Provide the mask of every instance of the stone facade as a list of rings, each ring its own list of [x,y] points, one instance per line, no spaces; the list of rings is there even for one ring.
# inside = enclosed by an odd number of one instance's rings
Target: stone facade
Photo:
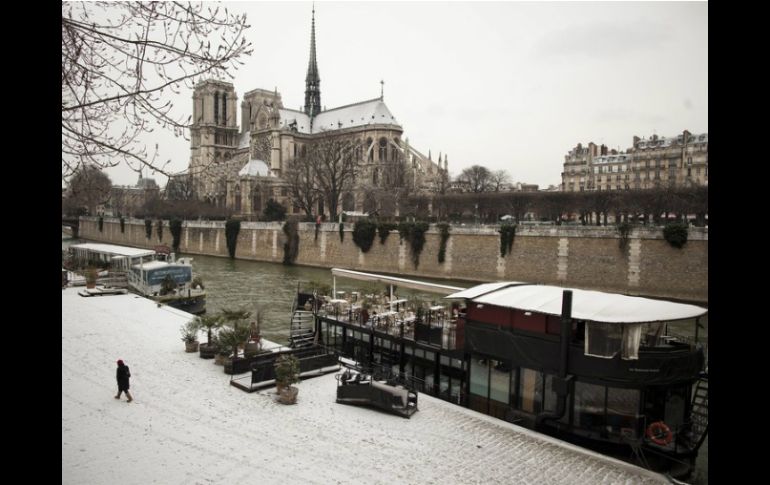
[[[575,192],[579,191],[645,189],[670,186],[680,187],[685,186],[708,185],[708,133],[695,135],[686,130],[676,137],[659,137],[655,134],[648,140],[633,136],[633,147],[623,152],[608,149],[603,145],[599,147],[591,142],[586,148],[579,144],[565,156],[564,169],[562,176],[562,191]]]
[[[324,223],[315,239],[315,224],[299,224],[299,250],[296,264],[323,267],[340,267],[363,271],[397,273],[408,276],[485,281],[503,280],[529,282],[704,302],[708,302],[708,229],[691,227],[686,245],[681,249],[672,248],[663,238],[661,228],[634,228],[626,248],[620,249],[618,232],[612,227],[519,227],[510,253],[503,258],[499,256],[500,237],[495,227],[474,229],[452,227],[443,264],[438,263],[440,235],[434,227],[426,233],[426,242],[417,269],[412,265],[408,243],[400,244],[398,231],[392,231],[383,246],[377,237],[369,253],[362,253],[352,240],[352,224],[346,224],[344,240],[340,241],[337,223]],[[236,251],[236,258],[282,263],[285,237],[280,223],[243,222],[241,226]],[[105,218],[103,232],[98,231],[97,218],[81,218],[80,237],[117,244],[151,248],[159,244],[171,245],[171,234],[165,221],[162,241],[158,240],[155,220],[151,239],[146,238],[144,220],[132,219],[126,221],[125,233],[121,233],[118,219]],[[179,250],[185,253],[227,256],[224,222],[189,222],[184,223]]]

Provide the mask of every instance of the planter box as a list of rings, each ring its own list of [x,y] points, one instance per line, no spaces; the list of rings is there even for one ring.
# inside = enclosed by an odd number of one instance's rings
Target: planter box
[[[185,352],[190,353],[197,352],[198,350],[199,344],[198,340],[193,342],[185,342]]]
[[[199,354],[200,358],[207,359],[212,359],[215,357],[217,348],[213,345],[204,344],[200,344],[199,349]]]
[[[297,399],[298,392],[298,388],[293,386],[287,387],[289,388],[284,388],[279,392],[278,397],[278,401],[284,404],[295,404]]]

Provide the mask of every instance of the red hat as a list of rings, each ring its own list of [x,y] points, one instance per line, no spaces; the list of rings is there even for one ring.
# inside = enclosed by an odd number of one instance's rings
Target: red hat
[[[123,361],[119,359],[117,362],[118,365],[123,365]]]

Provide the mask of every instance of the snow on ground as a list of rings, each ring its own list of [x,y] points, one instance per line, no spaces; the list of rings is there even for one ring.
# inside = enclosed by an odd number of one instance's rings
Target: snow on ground
[[[409,420],[368,408],[335,404],[336,384],[333,374],[300,382],[298,405],[287,406],[276,403],[271,389],[249,394],[229,385],[229,377],[210,360],[200,359],[197,353],[185,353],[179,327],[192,316],[132,294],[81,298],[74,287],[62,290],[62,484],[147,484],[286,483],[319,484],[345,483],[508,484],[645,484],[666,483],[665,477],[422,394],[419,398],[419,410]],[[117,359],[123,359],[131,370],[132,403],[112,398],[116,392],[115,372]]]

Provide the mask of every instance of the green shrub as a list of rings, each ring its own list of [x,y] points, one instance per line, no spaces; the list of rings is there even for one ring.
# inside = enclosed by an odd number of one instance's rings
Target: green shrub
[[[440,233],[440,245],[438,255],[438,260],[439,264],[444,263],[445,259],[446,249],[446,245],[450,235],[450,227],[448,223],[438,223],[437,227]]]
[[[100,215],[98,219],[98,228],[99,232],[103,232],[103,216]]]
[[[286,212],[286,208],[272,198],[268,200],[268,201],[263,211],[263,216],[266,221],[280,221],[285,219]]]
[[[228,251],[230,258],[234,258],[235,256],[238,235],[240,230],[241,221],[236,219],[231,219],[226,222],[225,227],[226,242]]]
[[[401,242],[405,239],[409,242],[411,253],[411,258],[416,270],[419,263],[419,258],[425,242],[425,233],[429,227],[427,223],[423,222],[401,222],[397,225]]]
[[[152,221],[149,219],[145,219],[145,223],[146,237],[149,240],[151,238],[152,228]]]
[[[284,244],[284,253],[283,264],[288,265],[293,265],[297,257],[298,253],[299,244],[298,225],[296,221],[287,221],[282,228],[286,236],[286,241]]]
[[[367,253],[370,249],[373,243],[377,230],[377,225],[374,221],[368,220],[359,220],[354,224],[353,233],[353,242],[361,249],[363,253]]]
[[[274,365],[275,369],[275,380],[277,384],[287,387],[295,383],[300,382],[300,366],[298,358],[296,356],[288,354],[283,354],[276,360]]]
[[[625,250],[628,244],[628,238],[633,226],[631,223],[626,222],[622,222],[618,224],[617,223],[616,228],[620,236],[619,241],[619,247],[621,250]]]
[[[119,220],[120,222],[120,227],[121,233],[125,233],[125,221],[124,217],[121,216]]]
[[[159,242],[162,241],[163,231],[163,221],[162,219],[158,219],[157,224],[157,233]]]
[[[397,225],[392,223],[379,223],[377,227],[378,231],[379,237],[381,244],[385,244],[386,241],[391,231],[397,229]]]
[[[175,253],[179,251],[181,237],[182,221],[177,218],[173,218],[169,223],[170,230],[172,235],[172,246]]]
[[[688,237],[688,228],[687,224],[681,223],[670,223],[665,226],[663,230],[663,235],[666,241],[672,246],[678,248],[682,248],[687,241]]]

